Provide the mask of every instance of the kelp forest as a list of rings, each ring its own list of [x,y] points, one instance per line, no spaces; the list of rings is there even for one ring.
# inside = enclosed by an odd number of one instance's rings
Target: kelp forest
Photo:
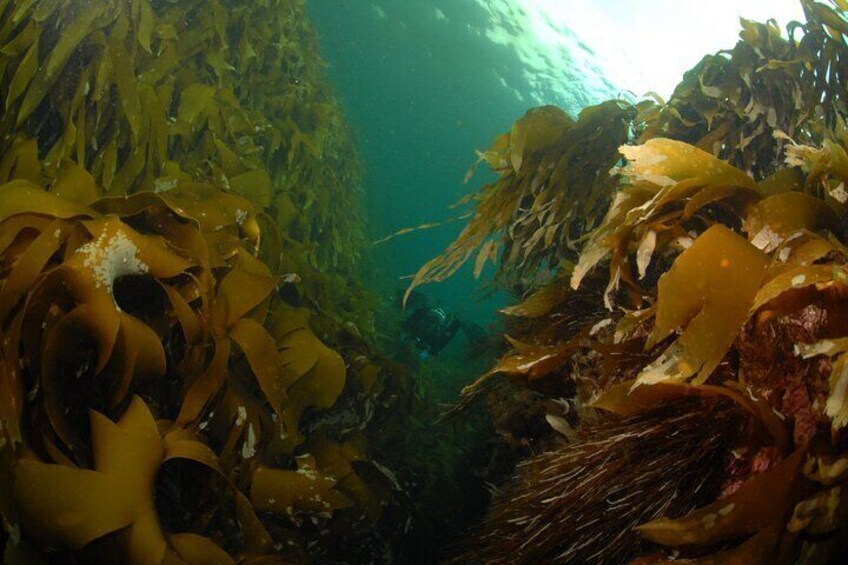
[[[463,375],[465,386],[450,405],[437,405],[421,389],[421,364],[386,337],[399,329],[400,313],[383,313],[378,293],[365,282],[372,240],[361,201],[367,186],[355,136],[327,79],[303,0],[14,0],[0,0],[0,511],[5,564],[68,563],[593,563],[842,564],[848,547],[848,2],[801,0],[806,19],[786,27],[743,20],[737,45],[706,57],[685,74],[670,99],[609,100],[572,115],[551,105],[531,109],[478,155],[476,167],[488,167],[497,178],[461,200],[463,230],[454,242],[407,281],[406,298],[472,264],[475,275],[494,264],[493,285],[511,295],[489,368]]]
[[[300,2],[46,1],[0,2],[0,90],[2,94],[0,220],[2,359],[0,371],[0,478],[7,563],[279,563],[332,559],[342,551],[383,552],[374,528],[384,513],[398,516],[383,523],[402,526],[410,516],[395,472],[401,452],[387,449],[412,399],[409,376],[374,348],[371,296],[356,274],[366,236],[359,208],[361,173],[352,135],[323,76],[315,39]]]

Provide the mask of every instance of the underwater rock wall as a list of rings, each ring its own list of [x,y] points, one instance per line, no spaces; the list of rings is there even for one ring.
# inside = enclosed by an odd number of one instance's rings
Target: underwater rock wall
[[[500,178],[466,199],[472,219],[444,253],[422,267],[409,289],[450,276],[466,261],[473,261],[478,274],[489,260],[497,264],[499,281],[522,294],[522,301],[506,309],[509,352],[487,373],[466,388],[456,413],[484,400],[506,443],[535,448],[495,500],[484,523],[457,547],[456,563],[616,562],[649,563],[685,558],[701,563],[838,563],[848,549],[848,398],[846,297],[848,140],[845,118],[848,5],[802,0],[807,22],[789,24],[786,37],[776,25],[742,21],[741,39],[732,50],[707,57],[685,75],[670,100],[612,101],[585,109],[576,120],[551,106],[531,110],[479,156]]]
[[[370,344],[373,308],[357,276],[365,230],[360,211],[361,175],[349,128],[321,74],[315,39],[300,0],[166,2],[155,0],[108,1],[32,0],[0,3],[0,325],[0,502],[7,563],[68,562],[167,563],[300,562],[327,558],[344,549],[354,556],[390,552],[377,524],[386,508],[396,509],[402,487],[392,469],[398,456],[380,446],[395,440],[390,433],[374,433],[404,416],[411,392],[402,369],[389,364]]]

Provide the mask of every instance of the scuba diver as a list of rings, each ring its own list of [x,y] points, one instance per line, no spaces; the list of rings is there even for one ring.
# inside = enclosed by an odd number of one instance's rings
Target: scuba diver
[[[404,334],[401,339],[402,343],[413,343],[419,351],[419,357],[423,359],[437,355],[451,342],[458,332],[462,329],[471,346],[487,342],[486,332],[477,324],[460,320],[457,316],[438,305],[432,305],[424,295],[414,290],[407,302],[407,306],[412,312],[402,323],[402,327]]]

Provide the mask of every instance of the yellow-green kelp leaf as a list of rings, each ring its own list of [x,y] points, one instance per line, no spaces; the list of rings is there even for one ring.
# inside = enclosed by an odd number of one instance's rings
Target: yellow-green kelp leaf
[[[95,181],[94,177],[87,171],[81,167],[67,160],[63,165],[59,172],[58,176],[51,188],[52,193],[66,200],[77,203],[81,205],[88,205],[101,196],[101,192]]]
[[[118,536],[126,552],[126,562],[133,564],[160,563],[171,548],[187,563],[199,565],[203,563],[228,563],[219,559],[226,553],[208,538],[201,542],[196,534],[190,539],[181,536],[174,539],[163,527],[155,504],[156,476],[164,464],[181,459],[197,464],[221,478],[230,490],[235,486],[223,476],[214,452],[184,430],[176,429],[162,437],[158,426],[146,404],[136,396],[117,423],[96,412],[91,413],[92,441],[94,448],[94,469],[90,470],[26,459],[19,460],[15,466],[14,494],[21,508],[21,518],[29,534],[46,543],[80,548],[110,533]],[[235,494],[236,512],[250,544],[267,535],[243,496]]]
[[[268,174],[265,170],[260,168],[242,174],[230,179],[229,182],[230,188],[236,193],[246,198],[255,206],[261,209],[270,207],[273,196],[273,191],[272,182]]]
[[[156,471],[161,463],[164,453],[155,422],[144,403],[136,399],[118,423],[114,423],[99,413],[92,413],[92,431],[95,450],[95,470],[80,469],[28,460],[18,462],[14,488],[28,530],[46,540],[59,541],[79,549],[102,535],[124,528],[133,552],[156,559],[164,556],[166,543],[156,517],[152,491]]]
[[[701,235],[692,245],[677,258],[669,271],[661,277],[658,286],[656,324],[648,339],[647,348],[657,344],[679,328],[685,328],[680,337],[653,362],[642,370],[637,379],[637,384],[650,384],[667,381],[682,381],[696,374],[695,383],[703,383],[719,363],[737,335],[748,316],[748,312],[765,275],[768,264],[768,257],[725,226],[715,225]]]
[[[286,377],[287,373],[281,357],[277,351],[276,345],[272,337],[262,325],[253,320],[245,318],[236,322],[230,330],[230,338],[236,342],[244,353],[262,391],[276,413],[281,412],[283,404],[286,398]]]
[[[745,220],[745,229],[751,242],[760,249],[771,251],[790,236],[801,230],[816,232],[828,231],[834,233],[839,232],[839,219],[834,210],[824,201],[800,192],[783,192],[764,199],[752,206]]]
[[[684,180],[691,180],[695,184],[734,185],[756,189],[755,181],[743,171],[720,160],[711,154],[689,144],[671,139],[655,138],[636,146],[623,146],[620,151],[629,162],[620,172],[634,182],[644,181],[659,186],[669,186]]]
[[[40,187],[24,180],[16,180],[0,186],[0,222],[14,215],[22,213],[36,213],[58,218],[91,217],[95,215],[93,211],[77,203],[46,192]]]
[[[555,106],[543,106],[536,108],[530,109],[523,117],[515,122],[509,134],[510,161],[516,174],[521,170],[525,154],[537,153],[558,141],[567,130],[574,124],[574,120],[569,117],[564,111]]]
[[[332,476],[326,475],[317,470],[313,461],[304,462],[302,457],[299,470],[284,470],[261,467],[257,468],[252,478],[251,501],[256,509],[294,518],[297,513],[304,512],[331,515],[333,510],[350,506],[352,502],[345,496],[334,489],[337,479]]]

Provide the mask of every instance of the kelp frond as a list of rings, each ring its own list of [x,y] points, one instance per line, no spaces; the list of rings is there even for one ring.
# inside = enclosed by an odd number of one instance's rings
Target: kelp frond
[[[626,139],[636,110],[624,101],[611,101],[582,111],[576,122],[558,108],[547,106],[531,110],[515,124],[510,132],[499,137],[486,152],[479,152],[479,158],[500,176],[499,180],[482,188],[473,200],[474,213],[464,230],[442,255],[430,261],[415,275],[407,293],[421,284],[445,280],[476,254],[475,272],[478,276],[487,261],[499,262],[500,275],[506,279],[520,284],[525,275],[540,268],[556,266],[556,257],[569,254],[577,235],[596,224],[605,209],[614,184],[606,172],[618,161],[617,149]]]

